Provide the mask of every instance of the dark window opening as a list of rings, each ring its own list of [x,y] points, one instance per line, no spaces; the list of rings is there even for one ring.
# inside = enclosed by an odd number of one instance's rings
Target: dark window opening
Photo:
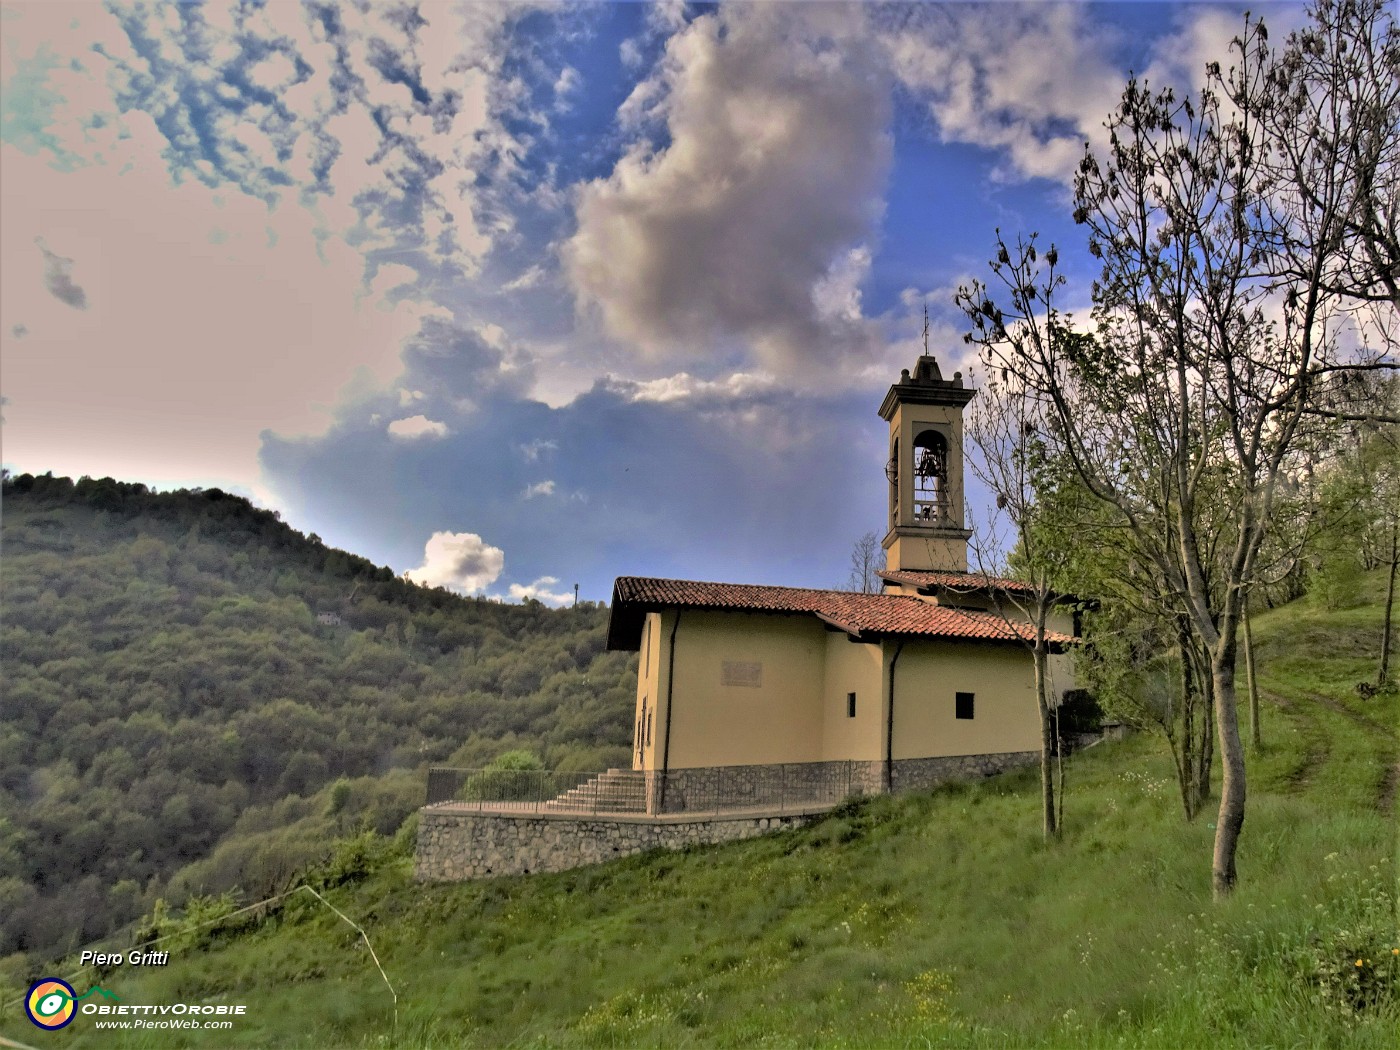
[[[966,719],[970,720],[974,718],[974,693],[958,692],[955,695],[955,718],[960,719]]]
[[[847,696],[847,714],[849,718],[854,718],[856,714],[856,692],[850,692]]]

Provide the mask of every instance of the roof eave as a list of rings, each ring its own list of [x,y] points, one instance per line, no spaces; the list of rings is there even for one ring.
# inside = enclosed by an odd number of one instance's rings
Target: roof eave
[[[855,626],[845,623],[819,611],[812,613],[822,622],[847,634],[852,641],[863,642],[869,640],[866,634],[873,634],[873,632],[863,632]]]

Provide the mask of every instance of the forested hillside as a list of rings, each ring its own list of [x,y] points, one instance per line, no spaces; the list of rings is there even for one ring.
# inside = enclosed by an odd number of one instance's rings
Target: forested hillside
[[[434,762],[481,764],[510,747],[532,747],[552,767],[589,769],[625,762],[634,673],[624,655],[604,652],[606,610],[587,602],[575,611],[474,600],[423,588],[287,527],[276,515],[215,489],[156,494],[140,485],[24,475],[6,479],[3,492],[3,717],[0,721],[0,955],[20,951],[43,957],[88,942],[138,918],[169,886],[209,892],[270,886],[327,847],[323,831],[349,831],[361,823],[389,833],[422,799],[421,767]],[[318,623],[317,613],[335,613],[340,624]]]
[[[1033,769],[903,796],[853,800],[811,827],[729,845],[637,856],[570,872],[438,885],[415,883],[410,838],[344,838],[333,860],[305,877],[332,905],[363,926],[376,957],[334,911],[307,893],[209,927],[244,901],[216,900],[158,917],[118,949],[169,936],[170,966],[123,968],[104,976],[70,958],[57,968],[81,991],[99,983],[130,1003],[248,1003],[248,1014],[227,1031],[106,1031],[80,1016],[69,1029],[72,1047],[136,1047],[891,1047],[1194,1050],[1318,1047],[1393,1050],[1400,1013],[1400,953],[1395,910],[1395,771],[1400,694],[1359,697],[1352,684],[1370,670],[1387,581],[1380,570],[1363,575],[1349,609],[1308,598],[1260,615],[1255,626],[1267,748],[1251,756],[1251,808],[1237,892],[1214,903],[1204,857],[1211,841],[1210,819],[1184,819],[1168,751],[1146,732],[1075,753],[1067,764],[1062,837],[1048,846],[1041,838],[1038,779]],[[20,1010],[26,975],[0,971],[0,1030],[41,1045]]]

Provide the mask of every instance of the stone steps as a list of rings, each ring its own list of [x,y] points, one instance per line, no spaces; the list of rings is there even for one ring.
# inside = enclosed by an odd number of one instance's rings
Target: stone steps
[[[612,813],[645,813],[647,809],[647,784],[645,774],[637,771],[612,769],[542,804],[545,810],[567,812]]]

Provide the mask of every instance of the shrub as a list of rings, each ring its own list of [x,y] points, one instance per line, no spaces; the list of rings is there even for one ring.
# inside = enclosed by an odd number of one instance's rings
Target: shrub
[[[467,778],[458,796],[464,801],[524,801],[535,800],[543,797],[545,774],[543,763],[534,753],[524,750],[511,750],[500,755],[484,769]]]

